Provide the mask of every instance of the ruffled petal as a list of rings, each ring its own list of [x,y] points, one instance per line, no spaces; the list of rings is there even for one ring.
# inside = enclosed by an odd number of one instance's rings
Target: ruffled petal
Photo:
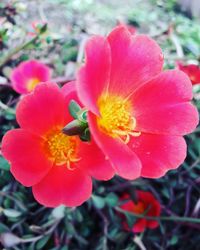
[[[110,161],[108,160],[102,152],[97,146],[94,142],[93,139],[91,142],[87,142],[80,144],[80,150],[79,154],[81,158],[80,162],[78,162],[80,167],[83,171],[87,171],[90,175],[96,179],[101,180],[108,180],[112,178],[114,176],[115,172],[111,165]]]
[[[35,60],[31,60],[23,62],[16,68],[21,71],[21,72],[27,80],[34,79],[32,78],[36,78],[42,82],[49,81],[51,76],[51,72],[49,67],[39,61]]]
[[[147,224],[145,219],[138,219],[134,225],[133,226],[132,231],[135,233],[140,233],[144,231],[146,227],[146,223]]]
[[[108,39],[111,49],[111,61],[112,59],[111,71],[109,87],[109,92],[121,93],[127,96],[134,91],[142,84],[156,75],[161,72],[163,64],[163,57],[162,52],[160,48],[157,43],[147,36],[143,35],[132,35],[125,26],[120,26],[116,28],[109,34]]]
[[[35,87],[34,92],[24,97],[19,103],[17,107],[16,115],[18,123],[23,128],[36,134],[42,135],[54,128],[59,128],[63,127],[69,122],[71,118],[67,111],[66,113],[67,108],[65,98],[61,91],[57,85],[53,83],[42,83]]]
[[[145,211],[147,208],[147,215],[150,216],[156,217],[160,216],[161,210],[161,206],[160,204],[153,195],[152,193],[143,191],[137,191],[137,196],[140,201],[142,201],[145,207]],[[146,220],[146,226],[149,228],[153,228],[151,229],[158,227],[159,224],[157,220]]]
[[[109,81],[110,67],[111,62],[110,51],[109,45],[106,39],[100,36],[94,36],[87,42],[85,52],[86,50],[86,63],[79,71],[77,75],[77,82],[76,82],[78,94],[80,100],[88,109],[97,114],[99,113],[98,108],[96,105],[98,98],[101,94],[107,87]]]
[[[81,159],[78,163],[79,167],[80,168],[84,171],[87,171],[89,175],[90,175],[96,179],[101,180],[108,180],[112,178],[115,172],[111,165],[109,161],[105,159],[105,155],[102,152],[93,141],[81,143],[79,146],[80,146],[79,151],[79,155]],[[62,87],[62,92],[65,96],[66,100],[68,103],[68,105],[71,100],[75,100],[79,105],[81,105],[79,100],[78,99],[75,86],[75,82],[73,81],[66,84]]]
[[[73,100],[76,101],[82,108],[83,106],[78,98],[76,90],[76,83],[75,81],[71,81],[67,83],[61,88],[62,93],[65,97],[65,99],[67,107],[69,107],[70,100],[71,101]]]
[[[92,190],[92,181],[90,177],[86,175],[80,170],[78,168],[74,170],[69,170],[64,166],[54,166],[45,178],[39,183],[32,188],[33,194],[36,200],[41,204],[48,207],[54,207],[58,206],[62,204],[69,207],[78,206],[90,198]]]
[[[129,146],[135,153],[139,158],[142,164],[141,176],[149,178],[158,178],[163,176],[167,171],[171,169],[175,169],[182,164],[186,156],[186,144],[184,138],[179,136],[162,135],[144,134],[142,133],[139,137],[135,137],[130,140]]]
[[[16,69],[12,71],[10,79],[11,79],[12,86],[15,91],[21,94],[27,94],[28,92],[26,84],[27,82],[26,83],[26,79],[19,69],[17,67]]]
[[[192,132],[198,124],[198,112],[196,108],[188,102],[192,99],[192,87],[191,83],[188,78],[183,72],[175,70],[167,71],[162,73],[136,91],[132,97],[133,109],[133,116],[136,118],[137,124],[136,130],[140,131],[153,133],[160,134],[183,135]]]
[[[97,126],[96,117],[92,113],[88,112],[88,120],[91,133],[95,141],[105,155],[110,161],[117,174],[124,178],[129,179],[135,179],[139,177],[140,175],[141,167],[141,163],[137,156],[136,156],[134,152],[131,151],[129,147],[118,139],[115,139],[101,132]]]
[[[31,186],[35,184],[41,180],[48,172],[52,166],[52,162],[48,160],[45,154],[43,147],[41,138],[22,129],[16,129],[14,130],[8,131],[2,140],[2,152],[4,156],[11,164],[11,171],[14,176],[19,182],[25,186]]]

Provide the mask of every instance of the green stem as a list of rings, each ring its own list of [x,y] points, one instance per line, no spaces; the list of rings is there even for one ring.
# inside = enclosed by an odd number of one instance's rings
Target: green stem
[[[11,108],[5,104],[0,101],[0,109],[1,109],[11,114],[14,114],[15,116],[15,109]]]
[[[10,50],[0,61],[0,67],[1,67],[11,59],[9,58],[11,58],[16,54],[23,49],[24,49],[30,45],[31,44],[35,42],[44,31],[46,26],[46,24],[42,26],[39,33],[34,37],[28,41]]]
[[[200,218],[187,217],[171,216],[159,216],[159,217],[143,215],[144,214],[138,214],[126,211],[118,207],[115,208],[115,209],[120,212],[126,214],[124,213],[128,213],[128,214],[133,216],[137,218],[144,218],[148,220],[154,220],[161,221],[159,220],[168,221],[176,221],[181,222],[196,223],[200,223]]]

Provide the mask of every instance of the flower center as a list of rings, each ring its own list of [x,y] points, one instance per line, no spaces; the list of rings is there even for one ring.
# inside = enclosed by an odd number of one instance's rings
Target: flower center
[[[145,206],[144,206],[143,202],[140,201],[136,204],[134,204],[134,207],[132,211],[133,211],[133,213],[139,214],[143,214],[145,210]]]
[[[76,136],[68,136],[59,131],[57,131],[47,135],[46,140],[46,145],[48,153],[50,157],[54,162],[57,165],[62,165],[67,164],[65,165],[69,168],[67,169],[73,170],[72,163],[78,162],[80,159],[77,155],[78,142]]]
[[[141,134],[138,132],[134,132],[134,130],[136,126],[136,121],[134,117],[132,115],[132,106],[129,100],[126,100],[120,96],[114,95],[108,95],[107,97],[103,96],[99,97],[98,104],[99,108],[101,117],[99,118],[98,119],[98,125],[102,130],[104,132],[108,134],[114,138],[118,137],[122,139],[125,143],[128,143],[131,135],[134,136],[138,136]]]
[[[32,91],[40,81],[38,78],[33,78],[29,80],[28,79],[27,87],[28,91]]]

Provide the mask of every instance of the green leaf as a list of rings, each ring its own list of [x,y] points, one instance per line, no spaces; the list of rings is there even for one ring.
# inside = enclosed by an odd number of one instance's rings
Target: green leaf
[[[44,249],[43,247],[45,246],[48,241],[50,237],[50,235],[48,235],[44,237],[37,242],[36,247],[37,250]]]
[[[95,206],[95,207],[100,209],[104,208],[105,204],[105,199],[99,196],[93,195],[92,194],[92,199],[93,203]]]
[[[4,232],[8,232],[9,230],[9,228],[5,225],[2,223],[0,223],[0,234]]]
[[[10,166],[7,160],[6,160],[2,157],[0,157],[0,169],[7,171],[11,170],[10,169]]]
[[[78,118],[78,114],[77,114],[81,109],[81,108],[77,102],[73,100],[71,102],[70,100],[69,107],[69,111],[72,117],[76,119]]]
[[[106,204],[111,207],[115,207],[116,206],[118,202],[118,198],[116,194],[112,193],[110,193],[106,196],[105,200]]]
[[[135,216],[128,213],[124,213],[126,217],[127,221],[129,227],[132,228],[135,223],[137,219]]]
[[[18,211],[13,209],[3,209],[3,214],[8,217],[11,218],[15,218],[21,216],[21,212]]]
[[[178,236],[177,235],[173,235],[173,236],[169,242],[170,245],[176,245],[178,241]]]
[[[63,205],[61,205],[53,209],[52,214],[52,216],[56,219],[60,219],[64,217],[65,215],[65,206]]]

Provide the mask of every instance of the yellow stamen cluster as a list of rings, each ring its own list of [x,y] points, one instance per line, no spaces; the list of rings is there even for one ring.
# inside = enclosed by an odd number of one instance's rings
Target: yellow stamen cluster
[[[29,80],[27,84],[27,87],[28,91],[32,91],[40,81],[38,78],[33,78]]]
[[[119,137],[126,143],[128,143],[130,139],[130,136],[137,136],[141,134],[137,132],[133,132],[136,126],[136,121],[134,117],[132,115],[132,107],[130,101],[116,95],[109,95],[107,96],[101,96],[99,100],[98,101],[98,105],[100,112],[101,117],[98,120],[98,124],[101,129],[106,133],[115,138],[115,137]]]
[[[74,136],[68,136],[64,134],[61,132],[54,132],[47,135],[46,140],[46,146],[51,159],[53,160],[56,165],[62,165],[67,164],[65,165],[69,168],[67,169],[73,170],[73,168],[70,163],[74,163],[77,162],[81,159],[77,157],[77,138]]]

